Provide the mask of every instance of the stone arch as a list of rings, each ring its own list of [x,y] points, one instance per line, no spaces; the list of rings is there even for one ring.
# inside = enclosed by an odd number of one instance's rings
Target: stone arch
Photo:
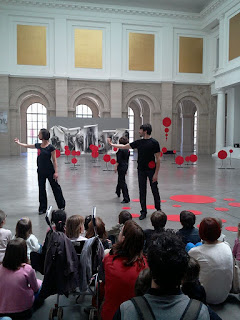
[[[196,106],[197,108],[198,114],[207,114],[208,112],[208,108],[207,106],[208,104],[205,98],[201,95],[193,91],[191,91],[187,90],[187,91],[182,92],[176,96],[173,106],[173,113],[177,113],[177,110],[180,102],[184,100],[189,100],[193,102]]]
[[[93,88],[84,88],[77,90],[69,99],[68,107],[68,111],[73,112],[75,112],[76,108],[77,105],[82,101],[87,100],[91,102],[91,106],[89,107],[92,107],[93,115],[102,117],[105,113],[109,113],[110,115],[110,105],[109,100],[104,93],[103,93],[97,89]]]

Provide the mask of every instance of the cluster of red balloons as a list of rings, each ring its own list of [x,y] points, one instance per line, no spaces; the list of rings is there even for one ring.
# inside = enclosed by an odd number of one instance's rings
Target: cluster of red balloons
[[[93,157],[91,158],[98,158],[99,154],[99,146],[98,146],[91,144],[89,147],[92,152],[91,156]]]
[[[197,155],[193,154],[189,155],[191,156],[186,156],[184,160],[184,157],[180,156],[177,156],[175,160],[176,164],[181,165],[184,163],[185,160],[188,164],[188,162],[192,162],[193,163],[197,161],[198,159]]]
[[[104,162],[108,163],[109,161],[112,165],[116,164],[116,161],[113,157],[111,160],[111,156],[108,154],[104,155],[103,158]]]
[[[226,159],[227,157],[227,152],[224,150],[220,150],[218,153],[218,158],[222,160]],[[231,148],[229,151],[230,155],[234,152],[233,151]]]
[[[166,140],[167,140],[169,129],[168,127],[171,125],[171,119],[169,117],[165,117],[162,122],[163,124],[164,127],[165,125],[165,134]]]

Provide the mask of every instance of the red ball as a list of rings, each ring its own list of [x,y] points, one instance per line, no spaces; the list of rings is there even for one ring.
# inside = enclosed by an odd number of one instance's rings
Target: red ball
[[[76,155],[76,151],[74,150],[71,152],[72,156],[75,156]]]
[[[220,150],[218,153],[218,158],[222,160],[226,158],[227,158],[227,152],[224,150]]]
[[[114,165],[116,164],[116,160],[115,159],[111,159],[110,162],[113,166]]]
[[[181,165],[184,163],[184,158],[181,156],[177,156],[175,160],[176,164]]]
[[[191,156],[190,154],[190,161],[193,163],[197,161],[198,159],[197,155],[192,154]]]
[[[92,152],[91,156],[92,154],[92,158],[97,158],[99,156],[99,152],[97,151],[93,151],[95,152]]]
[[[114,147],[113,150],[114,151],[116,152],[118,149],[119,148]]]
[[[168,135],[166,132],[165,136],[167,137]]]
[[[167,152],[167,148],[165,147],[163,147],[162,150],[163,153],[166,153]]]
[[[162,157],[163,156],[163,152],[161,151],[160,153],[160,157]]]
[[[156,165],[154,161],[151,161],[148,163],[148,167],[151,169],[155,168]]]
[[[91,148],[92,152],[97,152],[98,150],[98,146],[94,145],[93,144]]]
[[[61,150],[56,149],[56,157],[59,158],[61,154],[60,151]]]
[[[65,155],[68,156],[71,154],[70,150],[68,149],[65,150]]]
[[[185,159],[186,162],[189,162],[190,160],[190,156],[186,156]]]
[[[79,152],[78,150],[76,153],[76,156],[80,156],[81,154],[80,150]]]
[[[110,155],[107,154],[103,156],[103,160],[106,162],[109,162],[111,158]]]
[[[92,150],[94,146],[93,144],[90,144],[89,149]]]
[[[169,131],[169,129],[167,128],[165,128],[165,132],[168,133]]]
[[[71,162],[74,164],[76,164],[78,160],[76,158],[72,158]]]
[[[231,149],[230,148],[229,153],[233,153],[233,150]]]
[[[165,117],[163,120],[163,122],[162,122],[165,127],[169,127],[171,124],[171,119],[169,117]]]
[[[67,150],[70,148],[67,146],[65,146],[64,149]]]
[[[176,154],[176,150],[173,150],[173,154]]]

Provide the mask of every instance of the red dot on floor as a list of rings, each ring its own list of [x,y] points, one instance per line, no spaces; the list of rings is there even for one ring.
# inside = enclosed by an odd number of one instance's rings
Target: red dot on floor
[[[193,213],[195,214],[193,215],[201,215],[203,213],[201,211],[193,210],[188,210]]]
[[[235,201],[235,199],[231,198],[224,198],[225,201]]]
[[[180,222],[180,215],[167,215],[167,220],[171,221],[175,221]]]
[[[122,207],[123,210],[130,210],[132,208],[130,207]]]
[[[183,207],[180,205],[172,205],[172,207]]]
[[[227,222],[226,219],[221,219],[222,222],[225,223]]]
[[[197,228],[201,227],[200,226],[200,224],[197,224]]]
[[[133,213],[131,214],[133,218],[137,218],[140,217],[140,214]]]
[[[137,199],[132,199],[131,201],[135,202],[139,202],[141,200]]]
[[[155,206],[153,205],[147,205],[147,207],[146,205],[147,209],[155,209]]]
[[[234,232],[238,232],[238,227],[232,226],[228,226],[230,227],[226,227],[224,228],[228,231]]]
[[[236,207],[240,207],[240,203],[239,202],[235,202],[233,203],[228,203],[229,206]]]
[[[200,195],[174,195],[176,196],[171,196],[170,199],[176,201],[190,203],[209,203],[216,202],[216,199],[211,197]]]
[[[229,209],[227,208],[220,207],[216,207],[215,210],[218,211],[229,211]]]
[[[162,203],[168,202],[165,200],[161,200]]]

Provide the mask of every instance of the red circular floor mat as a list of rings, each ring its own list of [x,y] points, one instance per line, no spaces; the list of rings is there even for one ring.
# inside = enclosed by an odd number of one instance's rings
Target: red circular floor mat
[[[176,196],[171,196],[170,199],[175,201],[189,203],[211,203],[216,202],[216,199],[211,197],[200,195],[174,195]]]

